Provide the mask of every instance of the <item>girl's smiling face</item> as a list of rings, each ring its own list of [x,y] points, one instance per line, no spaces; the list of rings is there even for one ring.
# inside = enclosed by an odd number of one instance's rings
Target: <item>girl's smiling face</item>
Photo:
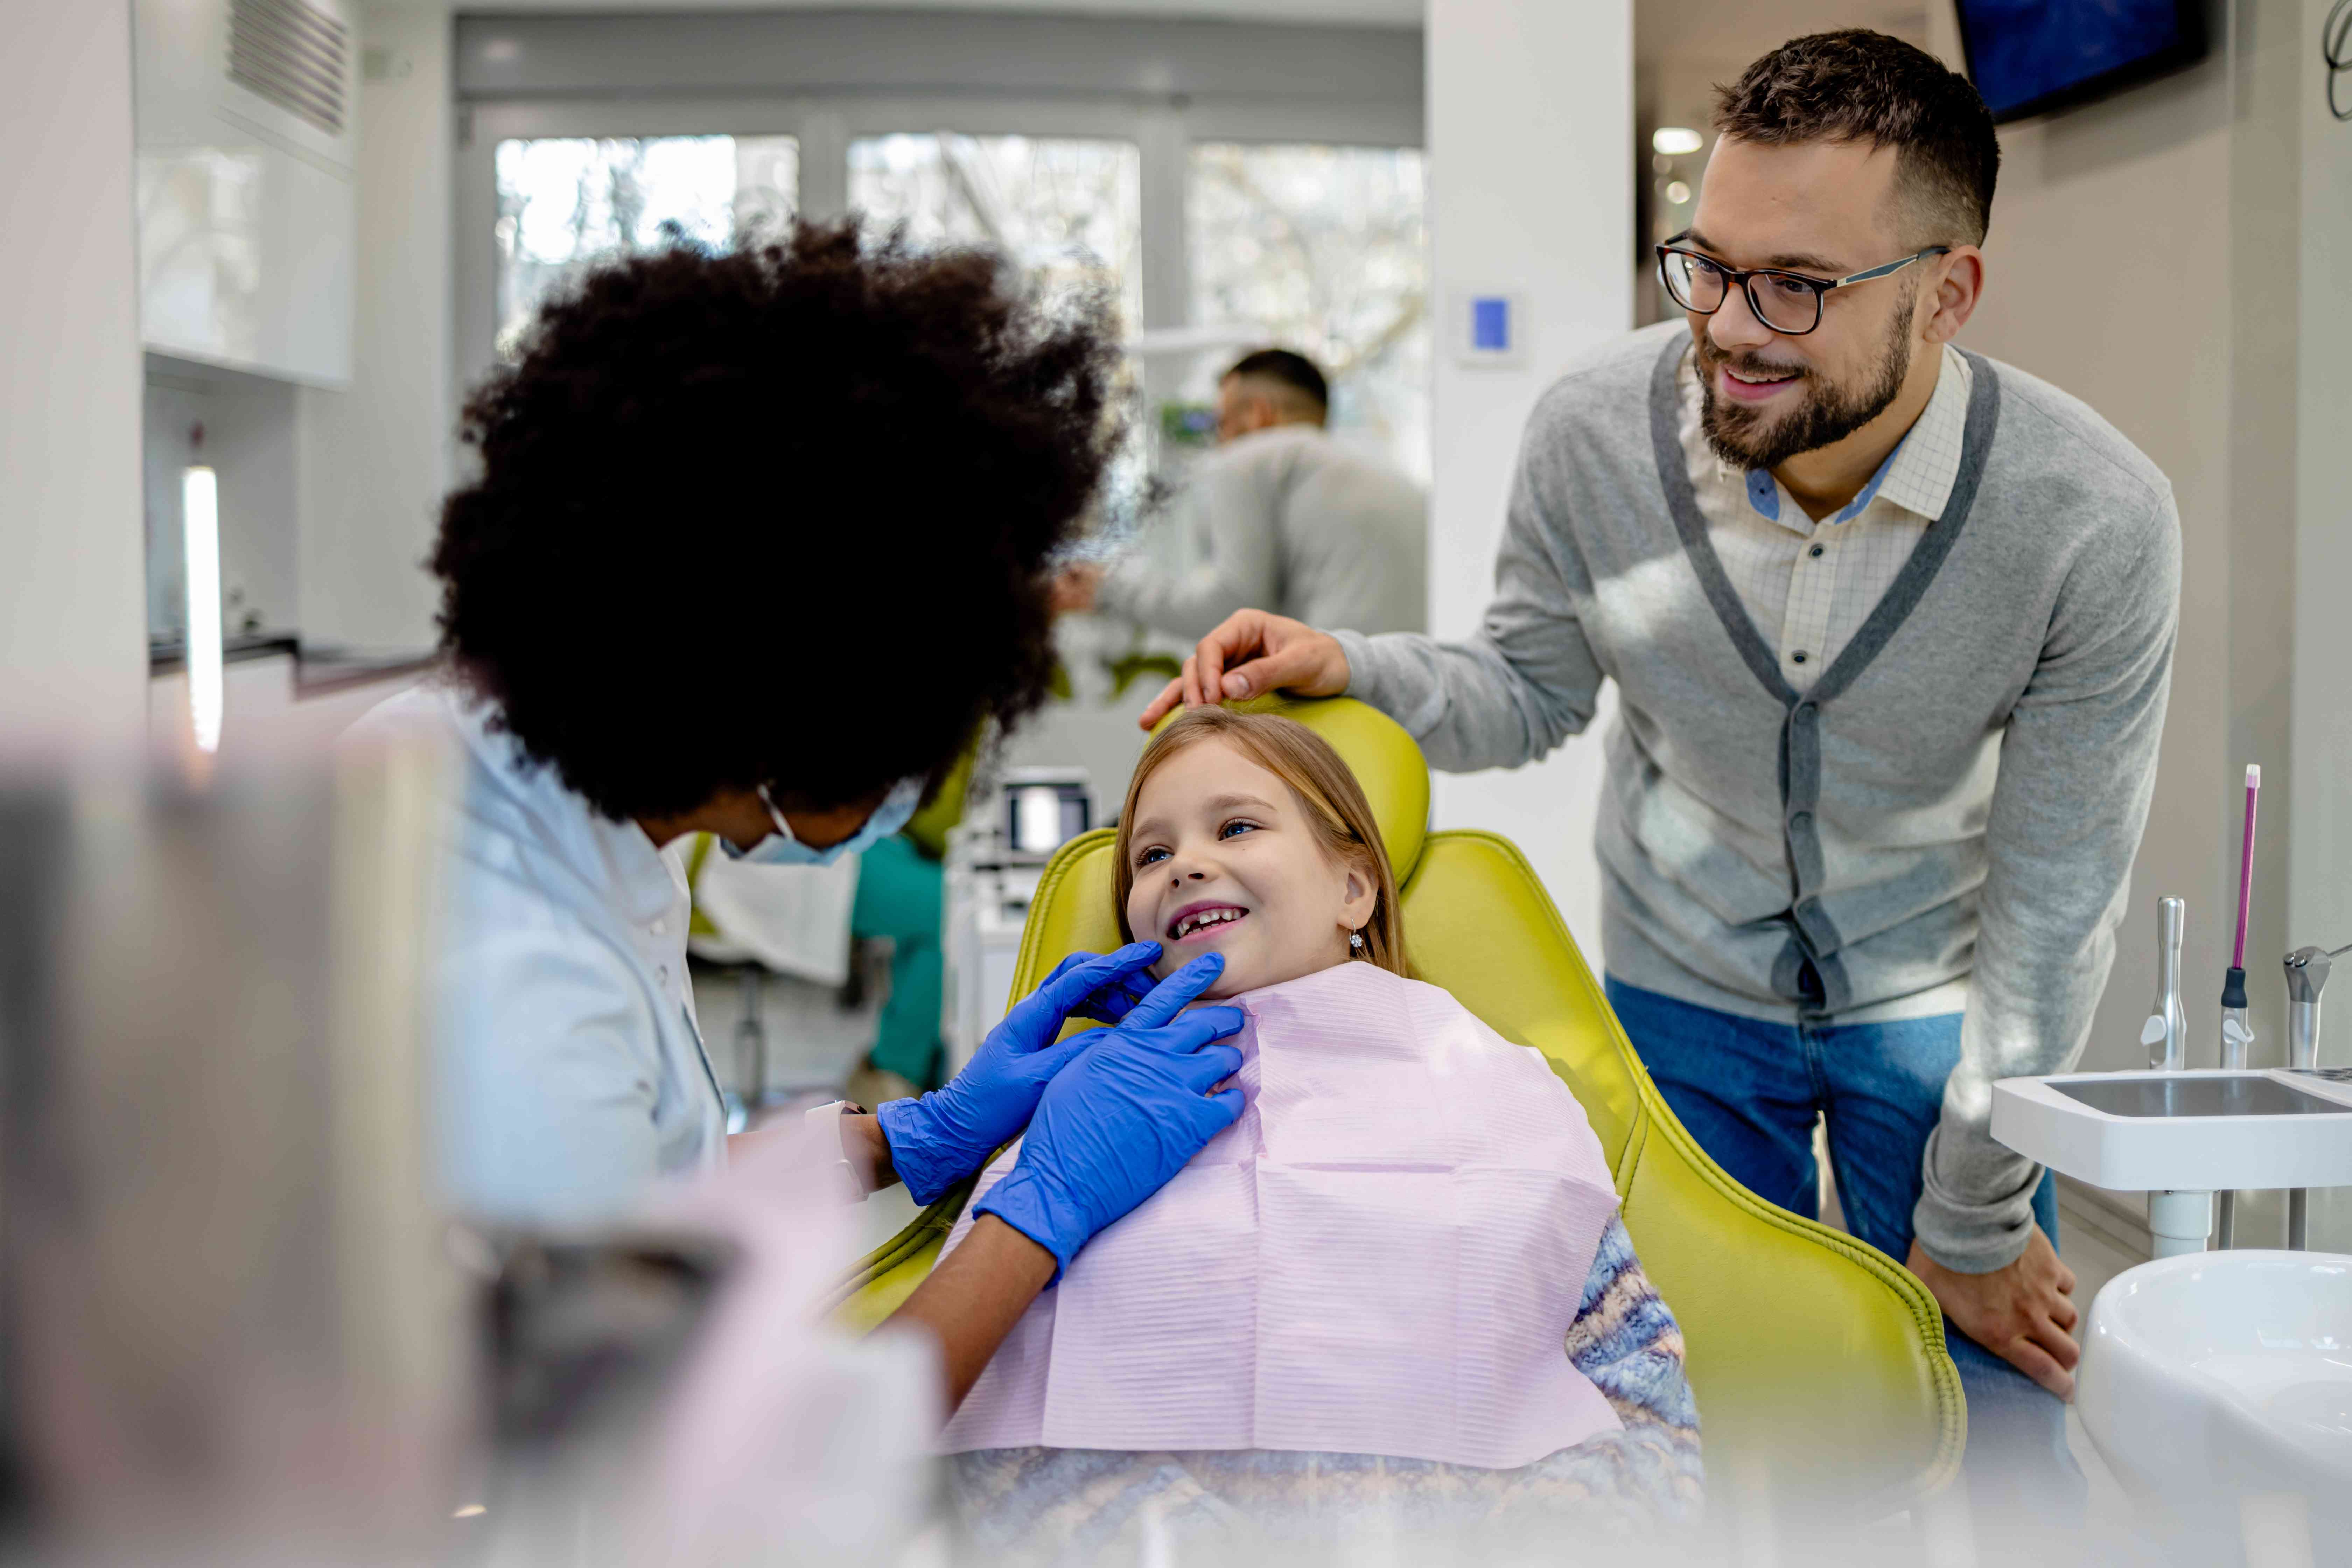
[[[1152,973],[1162,977],[1204,952],[1217,951],[1225,960],[1223,973],[1203,999],[1226,997],[1316,973],[1349,961],[1350,934],[1372,917],[1379,889],[1368,868],[1342,863],[1327,851],[1305,805],[1284,781],[1220,737],[1191,743],[1161,763],[1147,779],[1135,803],[1129,847],[1134,881],[1125,909],[1135,939],[1160,941],[1164,952]]]

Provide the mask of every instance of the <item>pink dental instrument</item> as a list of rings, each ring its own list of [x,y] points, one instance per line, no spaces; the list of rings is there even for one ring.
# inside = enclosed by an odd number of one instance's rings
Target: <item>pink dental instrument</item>
[[[2254,1038],[2249,1019],[2244,982],[2243,955],[2250,911],[2252,864],[2261,772],[2258,764],[2248,764],[2245,775],[2245,803],[2242,848],[2241,880],[2232,963],[2226,973],[2221,1002],[2221,1066],[2226,1069],[2243,1069],[2247,1064],[2247,1048]],[[2231,1247],[2234,1240],[2234,1192],[2221,1193],[2216,1223],[2216,1246],[2223,1250]]]

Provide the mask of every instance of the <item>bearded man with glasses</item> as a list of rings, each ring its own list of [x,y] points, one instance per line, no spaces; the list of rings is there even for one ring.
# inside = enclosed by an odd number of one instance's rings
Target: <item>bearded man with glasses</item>
[[[1989,1136],[1991,1081],[2066,1069],[2078,1057],[2103,987],[2151,794],[2179,612],[2179,521],[2163,473],[2087,406],[2043,382],[1954,346],[1980,295],[1999,150],[1988,110],[1968,81],[1898,39],[1852,30],[1792,40],[1719,90],[1714,149],[1691,228],[1658,249],[1662,280],[1685,320],[1636,332],[1575,364],[1539,401],[1526,435],[1489,610],[1467,641],[1324,629],[1248,610],[1216,628],[1146,712],[1271,690],[1358,696],[1400,720],[1435,765],[1460,772],[1529,762],[1585,728],[1604,677],[1621,688],[1598,830],[1609,997],[1676,1115],[1730,1173],[1769,1200],[1810,1215],[1817,1208],[1813,1129],[1822,1121],[1848,1228],[1917,1272],[1940,1300],[1969,1399],[1970,1491],[2004,1520],[2080,1514],[2084,1485],[2065,1446],[2063,1406],[2075,1365],[2074,1277],[2057,1255],[2053,1181]]]

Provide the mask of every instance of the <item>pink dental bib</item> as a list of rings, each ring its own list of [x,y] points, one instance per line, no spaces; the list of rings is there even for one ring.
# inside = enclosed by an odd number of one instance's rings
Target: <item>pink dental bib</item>
[[[1094,1239],[1016,1325],[940,1437],[941,1452],[1034,1446],[1133,1450],[1272,1449],[1376,1454],[1497,1468],[1520,1467],[1621,1425],[1601,1394],[1569,1361],[1563,1343],[1616,1196],[1600,1146],[1578,1102],[1536,1051],[1504,1041],[1443,990],[1354,962],[1234,999],[1250,1019],[1238,1037],[1247,1109],[1160,1193]],[[982,1194],[1009,1169],[1017,1150],[1002,1154],[980,1178]],[[969,1210],[945,1245],[958,1246],[972,1223]]]

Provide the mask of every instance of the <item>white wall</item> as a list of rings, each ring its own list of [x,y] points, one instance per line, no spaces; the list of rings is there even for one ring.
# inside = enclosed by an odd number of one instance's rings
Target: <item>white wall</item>
[[[184,636],[186,617],[181,473],[191,461],[207,462],[218,475],[220,564],[224,629],[232,637],[251,631],[278,633],[299,629],[297,387],[288,383],[151,353],[145,356],[143,452],[148,627],[152,635]],[[192,430],[204,430],[200,447],[191,442]]]
[[[2174,892],[2189,900],[2185,984],[2192,1068],[2218,1062],[2218,991],[2234,926],[2244,764],[2263,766],[2261,831],[2246,957],[2257,1066],[2284,1062],[2281,955],[2304,942],[2352,942],[2352,620],[2341,610],[2352,563],[2342,458],[2352,401],[2352,129],[2326,119],[2315,47],[2326,0],[2240,0],[2216,9],[2212,57],[2190,69],[2097,103],[2003,129],[2004,160],[1988,247],[1989,292],[1963,342],[2045,377],[2082,397],[2151,456],[2173,481],[2185,546],[2180,631],[2153,805],[2112,977],[2083,1065],[2104,1070],[2145,1063],[2137,1036],[2153,991],[2155,899]],[[2340,1247],[2352,1238],[2352,1194],[2330,1194],[2314,1210],[2317,1240]],[[2250,1244],[2275,1246],[2277,1202],[2269,1194],[2250,1202]],[[2352,1026],[2340,1002],[2323,1063],[2352,1063]],[[1957,37],[1940,4],[1933,16],[1941,53],[1957,62]]]
[[[356,333],[352,383],[347,391],[304,389],[300,395],[301,448],[300,626],[306,640],[372,649],[421,648],[433,643],[435,594],[421,563],[431,547],[438,507],[452,477],[456,401],[452,355],[452,170],[451,18],[446,3],[370,6],[361,14],[362,78],[359,103]]]
[[[1432,632],[1451,638],[1472,633],[1486,601],[1522,426],[1537,397],[1569,359],[1626,329],[1631,322],[1633,18],[1630,0],[1429,0],[1426,28],[1432,299],[1441,304],[1458,290],[1509,291],[1522,300],[1528,351],[1518,368],[1465,367],[1453,362],[1443,331],[1436,348],[1430,571]],[[1486,826],[1512,837],[1535,863],[1591,962],[1599,964],[1599,876],[1591,844],[1602,763],[1600,735],[1614,710],[1613,693],[1591,730],[1544,761],[1513,772],[1437,777],[1433,815],[1438,826]]]
[[[2295,130],[2289,159],[2296,218],[2294,331],[2299,359],[2294,368],[2293,520],[2294,550],[2291,580],[2293,661],[2287,695],[2292,730],[2293,837],[2286,881],[2284,946],[2352,944],[2352,617],[2344,611],[2352,585],[2352,475],[2347,471],[2347,433],[2352,431],[2352,125],[2330,117],[2312,41],[2318,37],[2329,0],[2284,0],[2274,6],[2280,53],[2293,63],[2294,78],[2264,100]],[[2336,1189],[2314,1198],[2311,1242],[2332,1251],[2352,1250],[2352,1189]],[[2336,980],[2322,1031],[2317,1059],[2325,1066],[2352,1065],[2352,1008],[2344,980]]]
[[[2352,572],[2339,455],[2352,413],[2344,367],[2352,350],[2352,129],[2327,122],[2312,52],[2324,2],[2243,0],[2217,13],[2213,55],[2195,68],[2104,101],[2003,129],[2004,160],[1990,240],[1988,295],[1963,342],[2049,379],[2083,398],[2151,456],[2171,479],[2183,522],[2181,629],[2156,790],[2114,974],[2084,1065],[2108,1069],[2145,1060],[2136,1037],[2153,988],[2154,900],[2169,892],[2189,900],[2186,968],[2193,1067],[2218,1060],[2216,997],[2234,925],[2244,764],[2263,766],[2261,835],[2246,963],[2260,1063],[2284,1060],[2281,954],[2308,941],[2352,942],[2352,818],[2344,781],[2352,758],[2341,671],[2352,668],[2352,624],[2338,607]],[[1957,38],[1939,6],[1937,42],[1957,60]],[[2102,250],[2133,264],[2094,268]]]
[[[2266,735],[2259,754],[2241,756],[2230,731],[2231,707],[2255,684],[2231,668],[2232,562],[2279,544],[2259,517],[2234,518],[2231,505],[2231,237],[2226,216],[2231,171],[2230,70],[2219,58],[2099,104],[2002,129],[2003,162],[1988,242],[1986,297],[1960,341],[1964,345],[2044,378],[2084,400],[2156,461],[2170,479],[2182,521],[2184,549],[2180,630],[2154,802],[2134,878],[2117,961],[2084,1065],[2112,1069],[2147,1059],[2137,1040],[2154,988],[2154,902],[2160,894],[2184,895],[2189,909],[2184,976],[2192,1065],[2214,1066],[2218,1046],[2217,1000],[2236,900],[2236,837],[2229,829],[2233,780],[2242,805],[2243,763],[2261,761],[2272,776],[2284,772],[2284,734]],[[2265,791],[2267,845],[2284,845],[2282,792]],[[2089,264],[2100,246],[2137,262],[2110,268]],[[2266,975],[2249,989],[2275,1016]],[[2209,221],[2180,222],[2185,200]],[[2207,288],[2182,289],[2182,279],[2210,279]],[[2283,890],[2258,883],[2258,900]]]
[[[133,220],[131,61],[128,0],[0,5],[0,132],[10,154],[0,160],[0,209],[16,217],[0,251],[0,749],[45,748],[71,736],[135,737],[142,721],[146,662],[140,479],[141,377]]]
[[[2352,591],[2352,468],[2347,468],[2347,434],[2352,432],[2352,124],[2331,119],[2313,48],[2330,0],[2302,0],[2290,13],[2284,46],[2300,67],[2286,98],[2301,137],[2293,163],[2301,231],[2298,243],[2295,492],[2295,558],[2294,581],[2293,784],[2296,805],[2294,854],[2288,876],[2287,944],[2335,947],[2352,942],[2352,618],[2342,608]],[[2323,1037],[2321,1060],[2333,1066],[2352,1063],[2352,1006],[2338,994],[2334,1045]],[[2338,81],[2339,96],[2352,99],[2352,79]]]

